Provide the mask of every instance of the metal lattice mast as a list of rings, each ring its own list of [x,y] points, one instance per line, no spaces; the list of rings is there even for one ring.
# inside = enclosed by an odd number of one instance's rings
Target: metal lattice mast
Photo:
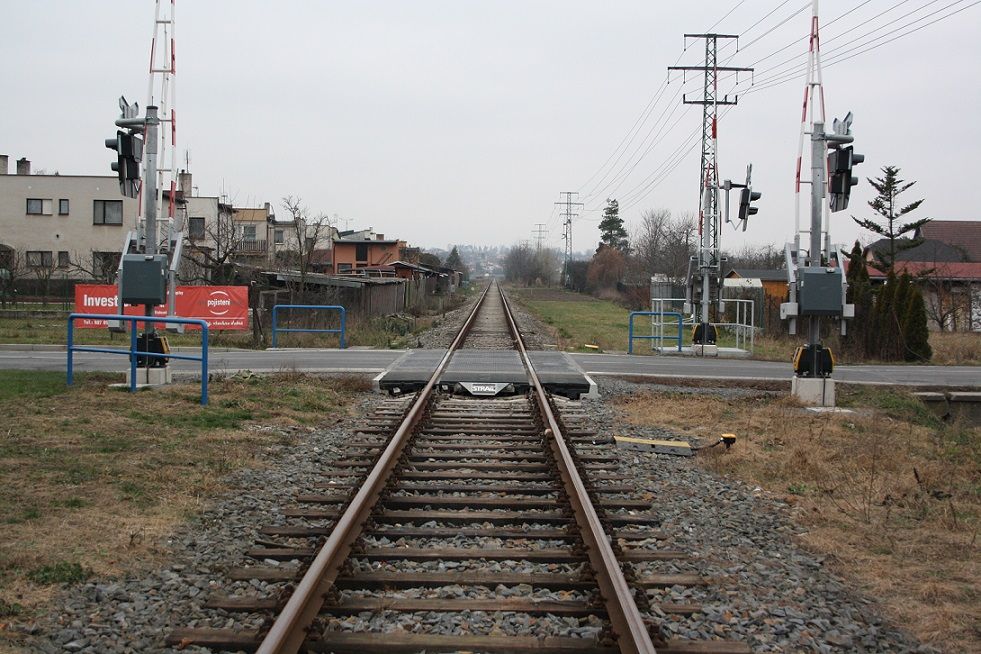
[[[160,125],[158,147],[156,221],[158,226],[166,224],[166,242],[168,248],[175,234],[180,231],[182,226],[175,223],[175,206],[178,168],[177,153],[176,90],[175,11],[175,0],[156,0],[153,36],[151,46],[147,100],[147,106],[157,106]],[[165,189],[169,189],[169,199],[164,210],[163,195]],[[159,234],[149,235],[159,241]],[[162,11],[162,5],[167,5]]]
[[[731,99],[726,95],[720,98],[718,92],[718,73],[752,72],[753,68],[717,66],[718,39],[737,39],[737,35],[711,34],[685,34],[685,38],[705,39],[705,61],[703,66],[672,66],[667,70],[694,71],[704,74],[703,94],[701,100],[690,100],[683,95],[683,103],[703,105],[703,119],[699,200],[699,227],[700,245],[697,257],[697,269],[692,269],[688,282],[689,288],[689,299],[693,299],[700,286],[701,313],[700,320],[703,326],[703,334],[707,333],[713,286],[717,285],[721,274],[720,213],[717,147],[718,141],[718,106],[738,104],[738,97]]]
[[[572,256],[572,221],[579,214],[574,210],[585,205],[584,204],[573,200],[579,196],[578,192],[561,192],[559,196],[564,196],[564,200],[554,203],[556,206],[564,206],[565,210],[560,215],[563,219],[564,259],[561,277],[561,285],[564,287],[566,283],[568,266]]]
[[[535,223],[536,228],[532,231],[535,236],[536,251],[541,251],[544,246],[547,232],[545,223]]]

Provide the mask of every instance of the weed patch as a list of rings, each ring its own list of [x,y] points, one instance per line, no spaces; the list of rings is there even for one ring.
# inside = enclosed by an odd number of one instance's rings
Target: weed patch
[[[618,401],[628,423],[667,428],[704,442],[717,438],[720,432],[735,432],[739,440],[731,450],[713,448],[699,454],[697,462],[718,474],[735,477],[773,492],[792,506],[795,519],[805,526],[804,545],[825,555],[838,570],[862,590],[878,598],[895,623],[905,625],[922,641],[946,651],[971,651],[976,644],[979,561],[978,533],[981,508],[977,471],[981,468],[981,429],[964,424],[944,425],[915,398],[903,392],[867,387],[842,388],[839,403],[859,410],[851,414],[811,414],[787,397],[726,398],[658,392],[643,393]]]
[[[62,561],[51,565],[43,565],[28,572],[26,577],[33,582],[40,585],[65,584],[78,583],[84,581],[92,574],[91,570],[86,570],[81,564]]]
[[[21,605],[26,613],[34,613],[51,595],[50,585],[75,582],[89,575],[117,574],[155,562],[161,537],[199,510],[206,498],[223,490],[223,477],[243,467],[261,465],[269,450],[303,437],[299,427],[330,422],[348,414],[360,382],[343,380],[339,383],[296,373],[280,376],[238,376],[217,380],[211,387],[212,406],[200,408],[197,383],[182,383],[134,394],[107,388],[122,376],[79,373],[74,387],[66,388],[62,373],[0,371],[0,414],[6,417],[0,435],[0,583],[0,602]],[[255,422],[272,429],[250,429]]]

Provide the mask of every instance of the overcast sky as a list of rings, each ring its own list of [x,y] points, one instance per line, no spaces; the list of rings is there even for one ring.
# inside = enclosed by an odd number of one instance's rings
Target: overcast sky
[[[793,234],[794,182],[803,76],[767,89],[767,81],[805,61],[810,8],[803,0],[714,0],[703,2],[528,0],[303,1],[177,0],[178,105],[179,147],[188,151],[195,185],[203,196],[224,193],[237,205],[278,204],[284,195],[300,196],[313,213],[338,214],[341,227],[368,228],[427,247],[457,243],[510,244],[531,238],[536,223],[547,223],[549,243],[561,247],[559,218],[552,208],[561,191],[582,191],[587,210],[601,207],[607,197],[621,198],[628,227],[647,209],[666,208],[678,213],[698,208],[698,146],[680,160],[671,156],[700,128],[701,108],[681,105],[681,79],[667,86],[623,156],[602,167],[666,80],[668,65],[701,65],[705,45],[682,39],[685,32],[740,33],[739,47],[720,50],[720,64],[756,67],[756,76],[740,75],[740,99],[719,124],[720,177],[741,181],[752,161],[754,187],[765,195],[746,234],[725,228],[722,246],[736,249],[743,243],[785,243]],[[871,191],[864,179],[890,163],[918,184],[907,196],[927,199],[915,217],[975,220],[981,97],[981,8],[976,0],[824,0],[821,4],[825,60],[857,54],[823,72],[829,118],[853,112],[856,151],[867,155],[849,211],[833,215],[832,239],[844,243],[862,235],[847,214],[866,218]],[[150,0],[4,1],[0,10],[0,78],[4,87],[0,131],[0,153],[31,160],[34,167],[69,174],[108,174],[112,155],[101,143],[113,134],[119,94],[144,106],[154,3]],[[596,246],[598,211],[586,211],[574,227],[575,250]],[[691,75],[683,92],[699,97],[701,80]],[[900,37],[866,53],[861,50]]]

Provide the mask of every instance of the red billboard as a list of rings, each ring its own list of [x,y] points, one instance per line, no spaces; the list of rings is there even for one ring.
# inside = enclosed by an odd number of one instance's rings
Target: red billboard
[[[248,286],[177,286],[176,291],[176,312],[178,317],[205,320],[211,330],[248,330]],[[113,285],[92,285],[80,284],[75,286],[75,312],[93,314],[118,314],[117,286]],[[87,319],[74,321],[77,328],[107,328],[107,322],[102,320]],[[144,315],[145,311],[143,305],[126,305],[123,313],[127,315]],[[166,306],[156,306],[153,315],[161,317],[166,316]],[[185,325],[186,329],[199,329],[194,325]]]

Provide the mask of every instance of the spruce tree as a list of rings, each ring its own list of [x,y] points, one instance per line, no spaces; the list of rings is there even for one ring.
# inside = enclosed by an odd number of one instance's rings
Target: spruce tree
[[[908,349],[907,334],[907,320],[906,316],[908,303],[911,293],[915,292],[911,277],[904,273],[896,277],[896,288],[891,301],[891,308],[890,327],[892,331],[888,360],[904,360]]]
[[[894,300],[898,283],[895,274],[890,271],[885,284],[877,290],[873,313],[872,328],[868,335],[867,341],[868,347],[867,352],[870,357],[882,360],[889,360],[893,358],[890,353],[894,351],[897,331],[894,318]]]
[[[468,269],[461,258],[455,245],[446,259],[445,266],[462,273],[463,278],[465,279],[469,277],[469,273]]]
[[[910,361],[929,361],[932,356],[932,349],[929,343],[929,334],[925,303],[920,289],[911,283],[909,293],[904,322],[904,330],[906,342],[905,360]]]
[[[914,247],[922,243],[922,239],[903,239],[904,235],[912,233],[932,219],[925,218],[906,223],[902,222],[903,217],[915,210],[922,204],[923,199],[914,201],[904,206],[899,205],[898,196],[913,186],[915,182],[907,182],[899,178],[900,167],[886,166],[882,168],[883,177],[867,180],[879,194],[867,204],[878,214],[877,218],[860,220],[852,216],[853,220],[860,226],[879,235],[888,240],[887,250],[874,252],[877,267],[885,273],[894,269],[897,254],[903,250]]]
[[[607,205],[604,209],[603,213],[603,217],[598,226],[600,231],[602,243],[625,254],[629,248],[628,234],[623,224],[623,220],[619,216],[619,207],[617,199],[607,199]]]
[[[857,357],[864,357],[868,355],[868,338],[873,307],[873,294],[862,248],[857,240],[848,256],[849,263],[847,275],[848,289],[848,302],[854,305],[855,311],[854,319],[849,322],[846,343],[852,354]]]

